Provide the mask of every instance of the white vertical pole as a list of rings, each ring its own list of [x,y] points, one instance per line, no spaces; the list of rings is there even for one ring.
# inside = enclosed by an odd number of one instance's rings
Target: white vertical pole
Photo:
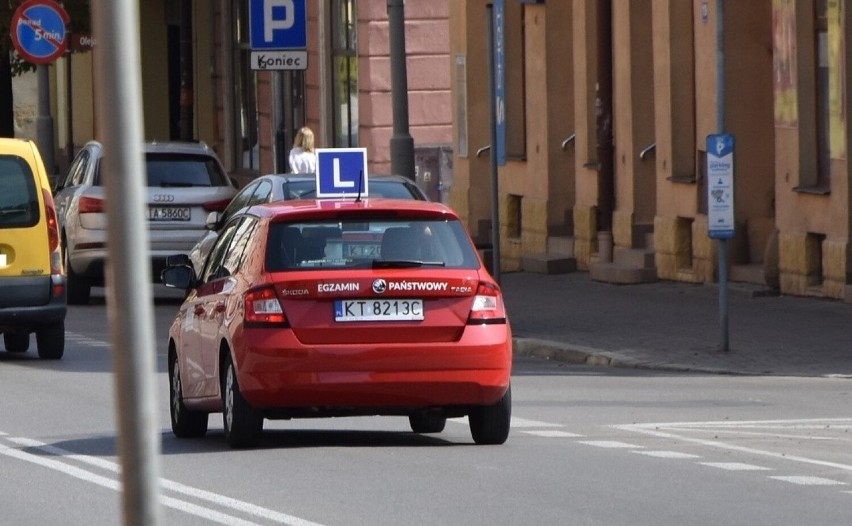
[[[94,51],[95,63],[97,134],[106,152],[100,166],[106,187],[109,258],[107,269],[107,302],[114,361],[114,381],[117,400],[118,441],[123,485],[122,494],[124,525],[158,525],[160,516],[159,489],[159,429],[154,388],[155,356],[151,285],[151,269],[145,213],[143,171],[143,119],[141,89],[139,15],[139,0],[94,0],[91,5],[94,34],[98,43]]]

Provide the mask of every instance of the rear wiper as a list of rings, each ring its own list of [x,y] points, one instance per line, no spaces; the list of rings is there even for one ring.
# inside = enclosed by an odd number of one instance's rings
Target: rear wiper
[[[0,215],[1,215],[24,214],[28,212],[28,208],[22,208],[18,209],[0,209]]]
[[[437,266],[441,267],[445,266],[445,262],[439,261],[405,260],[404,260],[373,260],[372,264],[373,268],[411,268],[427,266]]]

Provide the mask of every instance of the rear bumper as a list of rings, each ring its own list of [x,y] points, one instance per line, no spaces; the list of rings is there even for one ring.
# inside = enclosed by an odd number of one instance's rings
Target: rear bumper
[[[511,332],[508,325],[468,326],[458,342],[431,344],[382,344],[364,345],[304,346],[297,341],[289,329],[249,329],[244,333],[240,353],[235,353],[238,379],[243,396],[255,407],[265,409],[305,408],[372,408],[376,414],[382,414],[381,408],[387,408],[388,412],[399,412],[401,408],[449,407],[493,404],[501,398],[509,387],[512,358]]]
[[[67,307],[64,295],[62,298],[55,298],[45,305],[38,306],[14,307],[0,308],[0,332],[25,331],[29,332],[37,328],[60,322],[65,319],[67,312]]]

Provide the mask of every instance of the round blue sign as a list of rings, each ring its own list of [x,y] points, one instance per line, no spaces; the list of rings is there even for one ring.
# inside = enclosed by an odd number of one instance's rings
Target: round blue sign
[[[66,11],[58,4],[50,0],[28,0],[19,6],[12,18],[10,32],[16,50],[25,60],[38,64],[45,64],[53,62],[65,52],[67,45],[66,28],[69,18]]]

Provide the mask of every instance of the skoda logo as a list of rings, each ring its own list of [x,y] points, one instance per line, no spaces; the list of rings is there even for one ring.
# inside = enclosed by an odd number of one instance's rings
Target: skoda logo
[[[153,201],[158,203],[162,203],[173,202],[175,198],[174,195],[168,194],[155,194],[153,197]]]
[[[372,289],[374,293],[379,294],[384,293],[387,289],[387,282],[383,279],[376,279],[372,285]]]

